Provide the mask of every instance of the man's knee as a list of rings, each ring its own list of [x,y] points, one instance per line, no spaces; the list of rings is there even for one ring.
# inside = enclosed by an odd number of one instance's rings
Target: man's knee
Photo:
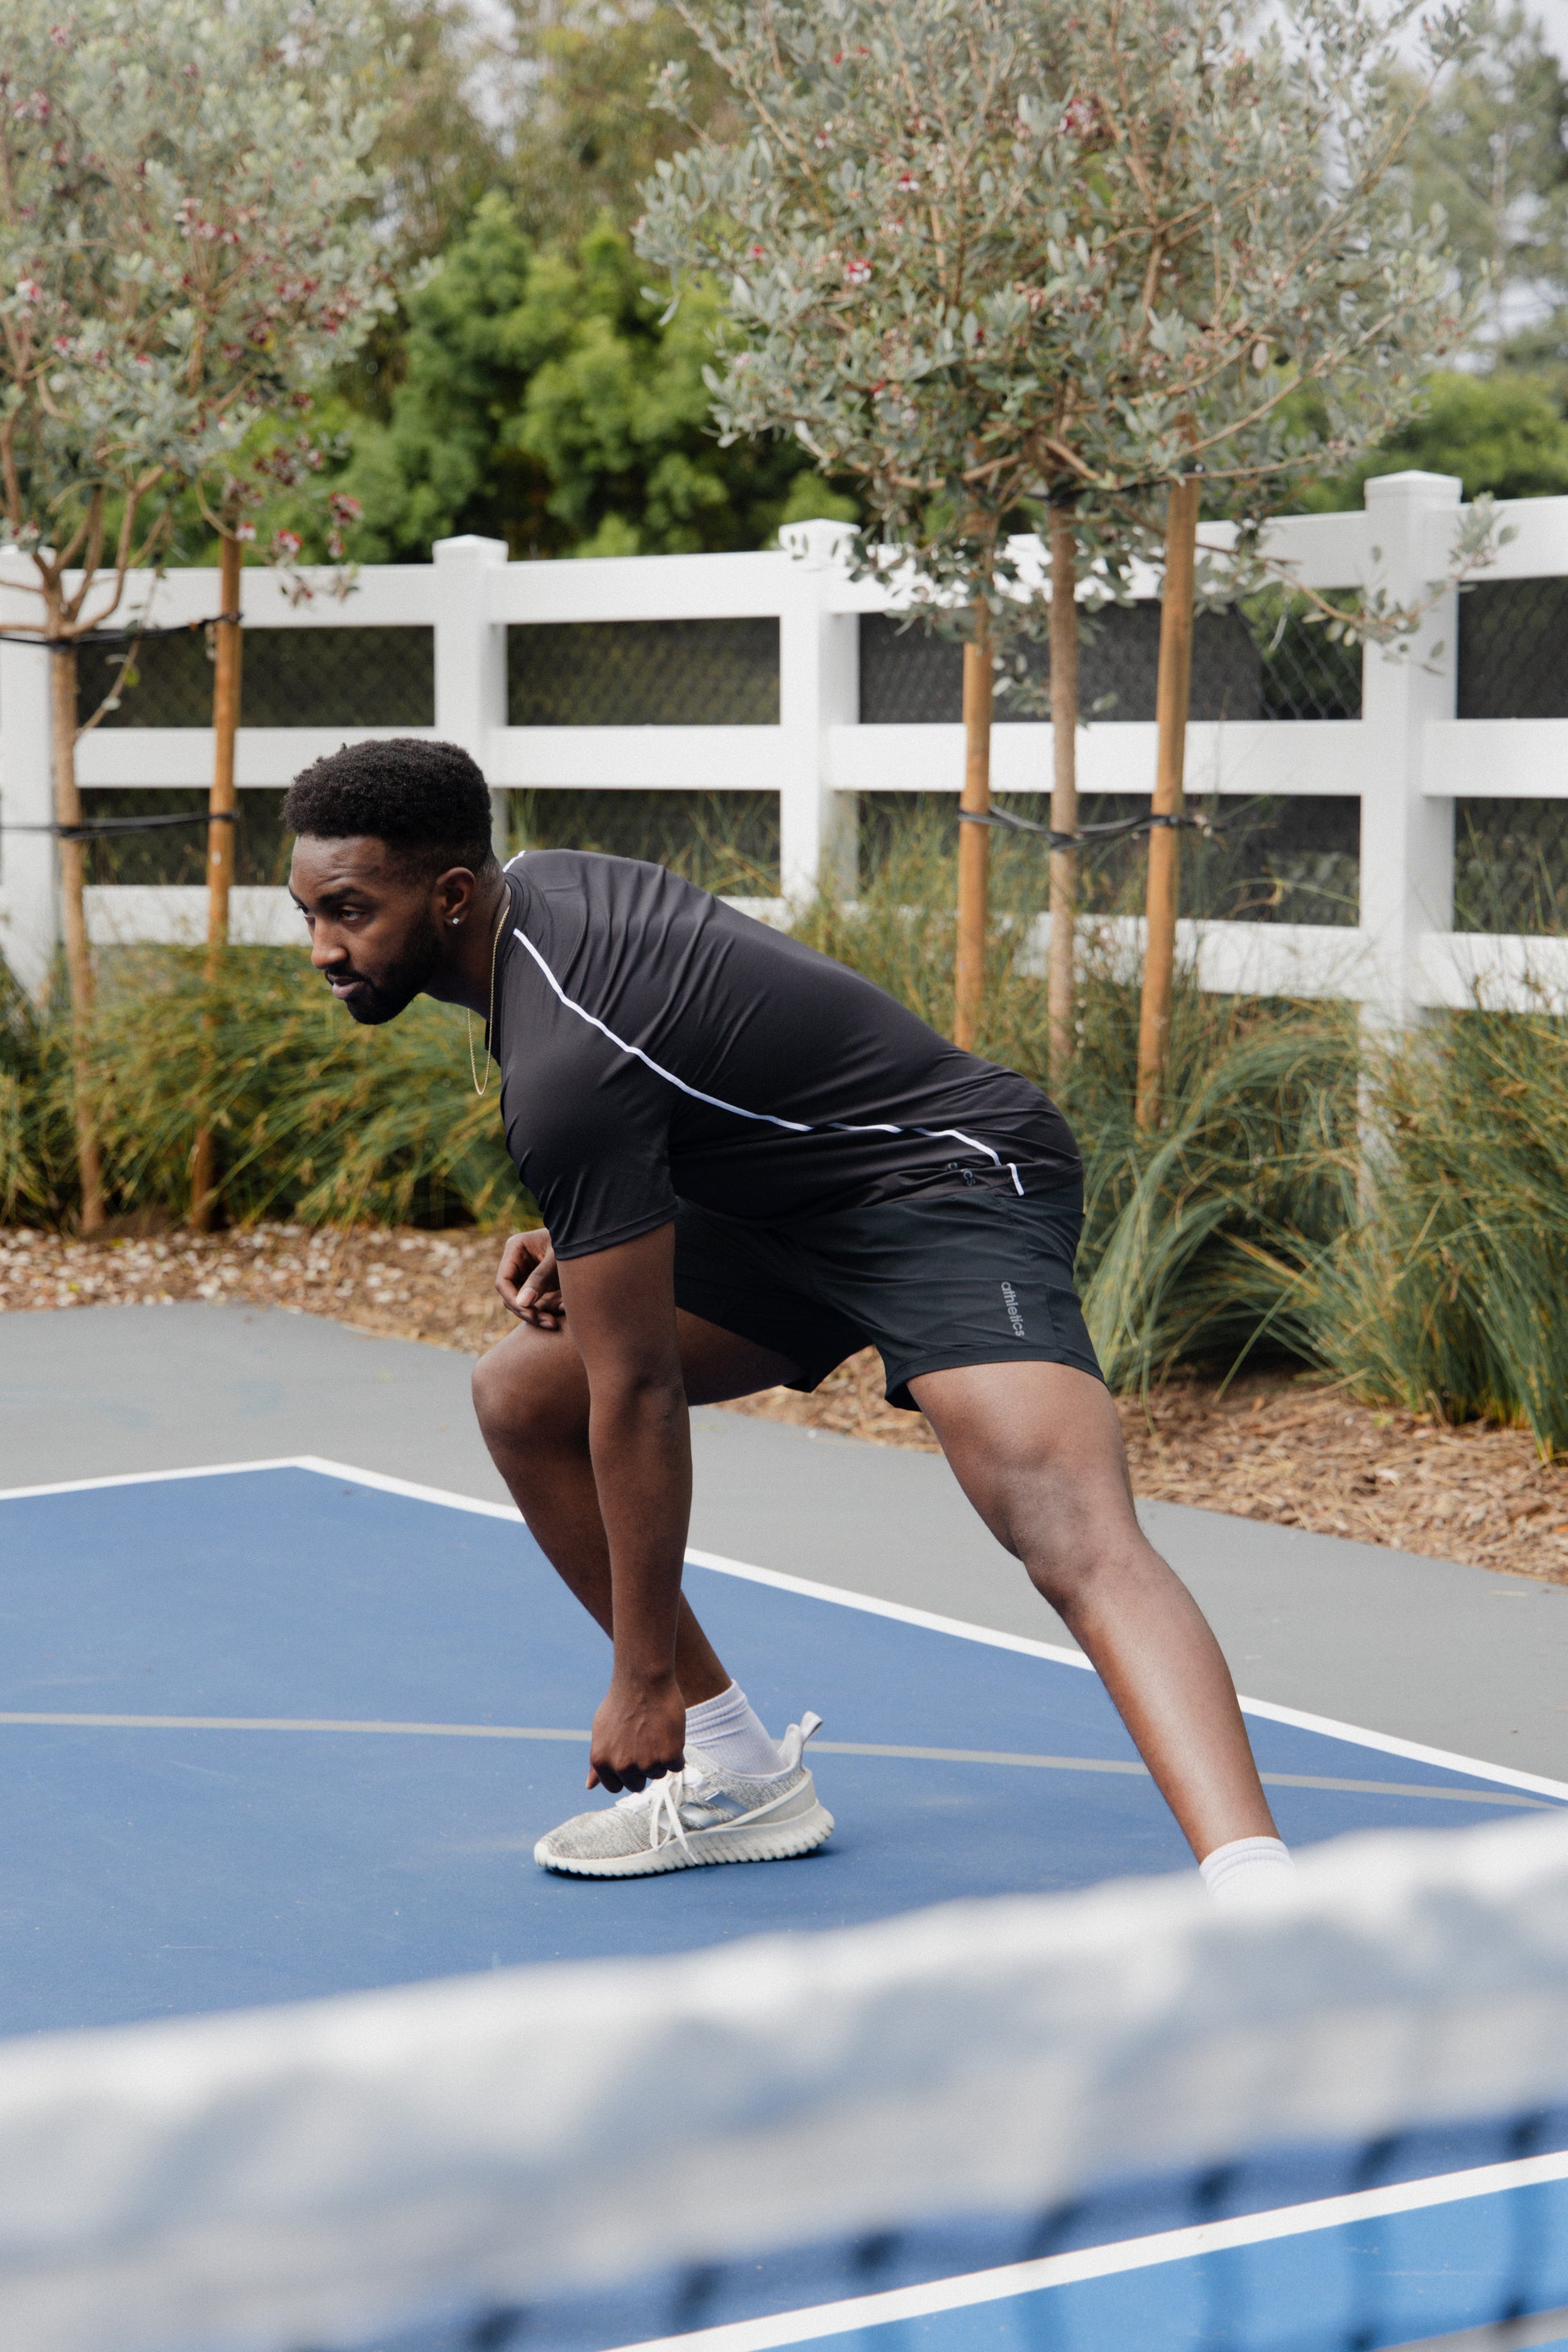
[[[1067,1617],[1105,1577],[1111,1564],[1102,1542],[1095,1541],[1079,1545],[1047,1535],[1037,1535],[1023,1550],[1024,1564],[1035,1588],[1059,1614]]]
[[[521,1330],[498,1344],[476,1363],[472,1376],[472,1398],[482,1433],[491,1446],[566,1435],[584,1419],[575,1394],[574,1351],[560,1337]]]
[[[1154,1557],[1131,1507],[1118,1508],[1119,1497],[1106,1496],[1099,1509],[1068,1508],[1039,1514],[1016,1549],[1037,1591],[1064,1617],[1138,1579]]]

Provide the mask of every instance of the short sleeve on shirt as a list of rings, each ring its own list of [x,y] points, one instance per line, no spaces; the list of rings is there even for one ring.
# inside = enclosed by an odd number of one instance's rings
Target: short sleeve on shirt
[[[669,1168],[668,1089],[629,1058],[619,1060],[585,1083],[585,1071],[552,1102],[546,1089],[534,1096],[517,1156],[520,1171],[534,1196],[558,1256],[564,1259],[590,1255],[654,1230],[673,1219],[678,1205]]]

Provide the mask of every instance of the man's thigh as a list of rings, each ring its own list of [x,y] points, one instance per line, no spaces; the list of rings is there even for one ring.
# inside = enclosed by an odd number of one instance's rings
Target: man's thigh
[[[765,1389],[795,1382],[800,1376],[800,1366],[790,1357],[683,1309],[678,1309],[677,1327],[681,1362],[689,1402],[693,1405],[715,1403],[750,1395]]]
[[[480,1359],[475,1394],[483,1398],[481,1420],[536,1427],[542,1422],[585,1429],[589,1405],[587,1375],[569,1328],[549,1331],[521,1323]],[[798,1368],[792,1359],[681,1309],[677,1316],[678,1339],[688,1400],[693,1405],[725,1402],[797,1379]]]
[[[1071,1366],[1046,1361],[1000,1361],[931,1371],[910,1378],[910,1391],[925,1412],[964,1492],[998,1540],[1018,1558],[1104,1545],[1109,1538],[1138,1534],[1120,1423],[1114,1404],[1101,1381]]]

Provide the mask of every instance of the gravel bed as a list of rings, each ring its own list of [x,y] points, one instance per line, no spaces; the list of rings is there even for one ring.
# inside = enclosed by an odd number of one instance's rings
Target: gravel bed
[[[260,1304],[323,1315],[382,1335],[422,1339],[478,1354],[510,1326],[492,1287],[500,1244],[494,1235],[465,1230],[438,1234],[374,1227],[325,1228],[268,1223],[245,1231],[202,1237],[181,1230],[160,1235],[114,1234],[87,1244],[29,1229],[0,1229],[0,1311],[47,1309],[89,1304],[154,1304],[195,1299]]]

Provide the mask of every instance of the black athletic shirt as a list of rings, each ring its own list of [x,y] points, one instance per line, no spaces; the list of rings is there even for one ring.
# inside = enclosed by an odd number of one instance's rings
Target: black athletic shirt
[[[739,1220],[774,1222],[977,1182],[1024,1193],[1076,1180],[1079,1155],[1061,1114],[1026,1078],[959,1050],[863,977],[654,865],[572,851],[529,852],[507,868],[511,904],[499,940],[492,1048],[502,1075],[501,1105],[509,1149],[563,1258],[588,1255],[668,1223],[680,1198]]]

